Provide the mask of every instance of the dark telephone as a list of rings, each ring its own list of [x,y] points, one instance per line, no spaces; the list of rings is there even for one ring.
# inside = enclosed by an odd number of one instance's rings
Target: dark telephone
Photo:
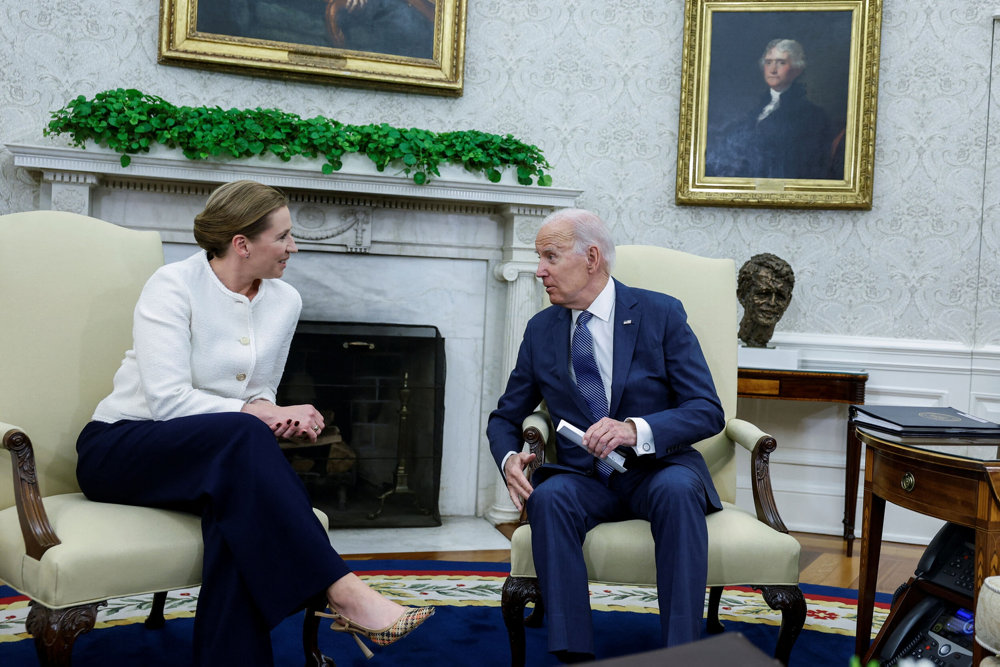
[[[969,610],[937,598],[927,597],[919,602],[886,640],[879,659],[884,667],[896,664],[901,658],[908,657],[916,659],[924,658],[938,665],[946,665],[958,667],[968,667],[972,666],[974,633],[974,614]]]
[[[974,614],[970,609],[929,594],[922,599],[899,620],[883,644],[878,658],[884,666],[894,665],[903,657],[927,659],[937,665],[963,667],[972,666],[974,635]],[[935,536],[920,559],[910,586],[919,586],[920,582],[930,582],[972,600],[974,573],[974,530],[948,522]],[[898,590],[893,606],[901,595]]]
[[[973,596],[974,576],[975,535],[973,529],[947,522],[938,532],[929,544],[921,558],[914,574],[915,578],[927,580],[966,596]]]

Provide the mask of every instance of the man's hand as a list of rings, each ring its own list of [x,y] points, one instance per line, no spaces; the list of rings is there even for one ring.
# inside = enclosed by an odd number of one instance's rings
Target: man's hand
[[[536,455],[532,453],[519,452],[510,456],[504,464],[504,475],[509,494],[516,508],[520,511],[523,507],[523,501],[527,499],[533,489],[524,472],[525,467],[535,459]]]
[[[584,433],[582,440],[583,444],[594,456],[602,459],[619,446],[635,446],[637,442],[637,433],[635,424],[631,422],[618,421],[605,417],[594,424]]]

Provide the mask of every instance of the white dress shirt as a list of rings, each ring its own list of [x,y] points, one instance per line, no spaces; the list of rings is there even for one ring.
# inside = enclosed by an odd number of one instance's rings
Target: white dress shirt
[[[616,292],[614,281],[610,278],[605,287],[586,310],[594,315],[587,324],[594,342],[594,354],[604,387],[606,400],[610,406],[611,384],[613,375],[614,331],[614,323]],[[652,431],[647,422],[640,417],[628,417],[625,421],[633,423],[637,431],[637,443],[633,448],[637,455],[655,454],[655,448]],[[582,311],[573,309],[569,344],[572,345],[572,335],[576,328],[577,319]],[[575,373],[571,361],[569,370],[572,380],[576,381]],[[584,430],[590,425],[576,425]]]

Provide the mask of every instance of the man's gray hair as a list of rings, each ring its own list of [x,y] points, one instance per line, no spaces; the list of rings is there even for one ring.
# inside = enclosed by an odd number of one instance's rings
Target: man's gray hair
[[[597,247],[605,261],[608,274],[613,270],[615,259],[615,245],[605,222],[596,214],[588,210],[573,208],[567,208],[558,210],[548,215],[543,221],[542,225],[559,220],[566,220],[571,223],[574,235],[574,252],[581,254],[586,254],[587,248],[592,245]]]
[[[769,52],[773,50],[788,55],[791,65],[794,69],[803,70],[806,68],[806,59],[803,47],[796,40],[780,38],[772,40],[767,44],[759,63],[762,69],[764,66],[764,60]]]

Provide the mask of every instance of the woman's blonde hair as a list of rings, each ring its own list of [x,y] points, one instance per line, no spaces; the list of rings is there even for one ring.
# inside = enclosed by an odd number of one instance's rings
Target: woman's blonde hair
[[[259,236],[268,226],[267,217],[272,211],[288,205],[288,198],[277,189],[254,181],[240,180],[222,185],[211,193],[203,211],[194,217],[194,237],[199,246],[206,250],[209,259],[225,256],[234,235],[241,234],[252,240]]]

